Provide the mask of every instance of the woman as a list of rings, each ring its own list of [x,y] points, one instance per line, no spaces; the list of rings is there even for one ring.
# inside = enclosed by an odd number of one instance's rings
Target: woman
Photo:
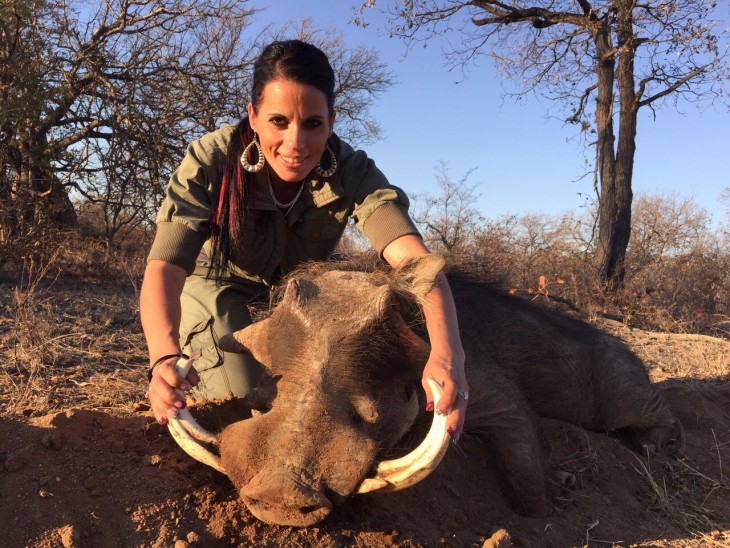
[[[240,329],[251,322],[246,304],[268,291],[271,283],[302,261],[326,258],[334,249],[350,217],[391,267],[412,256],[429,253],[408,214],[408,201],[400,189],[392,186],[361,150],[356,152],[334,134],[334,74],[325,54],[310,44],[295,40],[272,43],[263,50],[255,65],[251,98],[243,121],[207,135],[189,146],[184,160],[173,175],[157,219],[158,229],[148,260],[140,297],[140,311],[151,362],[149,396],[153,413],[160,424],[186,404],[174,389],[194,390],[204,398],[222,397],[229,391],[239,397],[255,386],[261,367],[246,356],[218,352],[216,337]],[[436,412],[449,413],[448,429],[455,443],[462,431],[468,390],[464,372],[464,353],[459,336],[455,307],[445,277],[429,294],[424,314],[432,348],[423,376],[440,382],[445,390]],[[196,351],[202,354],[186,378],[181,378],[174,369],[179,355]],[[433,398],[424,379],[429,411],[433,406]]]

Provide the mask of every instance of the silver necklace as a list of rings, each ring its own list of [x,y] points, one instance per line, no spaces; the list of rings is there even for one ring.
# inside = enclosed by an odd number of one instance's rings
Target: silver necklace
[[[304,185],[304,181],[301,182],[298,190],[296,194],[292,200],[287,203],[281,202],[276,198],[268,171],[267,172],[267,176],[268,188],[271,196],[274,203],[278,208],[286,210],[283,214],[285,216],[289,213],[299,198],[302,192]]]

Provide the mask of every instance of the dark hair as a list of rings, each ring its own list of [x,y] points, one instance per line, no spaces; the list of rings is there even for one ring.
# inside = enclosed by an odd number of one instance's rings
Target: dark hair
[[[253,138],[253,133],[246,115],[235,129],[228,147],[223,173],[217,196],[213,197],[210,221],[212,230],[211,241],[211,263],[208,275],[220,278],[239,244],[246,211],[254,197],[254,174],[243,171],[240,159],[243,151]],[[265,86],[270,82],[279,78],[313,86],[325,94],[330,115],[334,112],[335,88],[334,72],[327,57],[319,48],[300,40],[275,41],[264,48],[255,62],[251,92],[251,102],[255,111],[260,106]],[[258,158],[249,157],[249,162],[255,163]]]
[[[251,94],[251,101],[256,111],[261,102],[264,87],[271,81],[278,78],[286,79],[302,84],[310,85],[320,90],[326,97],[330,115],[333,113],[335,96],[334,90],[335,86],[334,72],[326,55],[318,48],[308,43],[298,40],[283,41],[273,42],[264,48],[254,64],[253,80]]]

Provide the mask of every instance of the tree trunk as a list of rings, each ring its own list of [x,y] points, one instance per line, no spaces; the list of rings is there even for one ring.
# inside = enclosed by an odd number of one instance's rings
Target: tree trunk
[[[598,162],[600,185],[598,220],[598,239],[594,262],[599,283],[605,291],[612,293],[622,289],[625,275],[625,258],[631,232],[632,180],[637,114],[634,86],[633,62],[635,50],[632,43],[633,30],[630,5],[624,5],[619,8],[619,18],[616,49],[612,49],[609,31],[606,26],[596,36],[598,88],[596,118],[598,133]],[[613,89],[617,82],[619,97],[619,130],[618,145],[614,154],[613,105]]]
[[[594,261],[599,282],[604,287],[608,287],[615,274],[617,247],[614,229],[616,225],[617,214],[615,185],[616,181],[614,148],[613,109],[613,87],[615,79],[615,57],[612,53],[612,44],[609,25],[605,23],[595,36],[597,63],[596,69],[597,79],[596,119],[597,139],[597,168],[599,173],[600,187],[598,218],[598,239]]]
[[[22,222],[32,225],[46,223],[63,227],[74,227],[78,224],[75,210],[66,190],[55,175],[49,157],[48,141],[45,132],[37,132],[35,127],[30,126],[27,132],[28,138],[21,143],[20,149],[21,164],[18,170],[16,201],[17,210],[22,213]]]

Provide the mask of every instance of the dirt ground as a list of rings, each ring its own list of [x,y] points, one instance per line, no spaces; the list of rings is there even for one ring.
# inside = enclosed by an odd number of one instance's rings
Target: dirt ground
[[[486,447],[466,434],[434,474],[416,487],[399,493],[366,495],[350,499],[319,526],[301,529],[263,525],[240,503],[228,478],[191,460],[175,445],[165,428],[154,423],[143,400],[146,362],[133,290],[102,284],[66,283],[38,291],[28,299],[0,283],[0,542],[7,547],[220,546],[352,546],[364,548],[387,546],[567,547],[574,546],[712,547],[730,544],[730,342],[704,337],[648,333],[606,324],[639,353],[687,432],[687,455],[681,462],[642,458],[602,433],[590,433],[562,422],[542,419],[540,426],[544,445],[556,478],[569,479],[567,488],[556,485],[552,514],[546,519],[523,518],[511,512],[500,495]],[[217,427],[214,406],[199,407],[195,413],[211,428]]]

